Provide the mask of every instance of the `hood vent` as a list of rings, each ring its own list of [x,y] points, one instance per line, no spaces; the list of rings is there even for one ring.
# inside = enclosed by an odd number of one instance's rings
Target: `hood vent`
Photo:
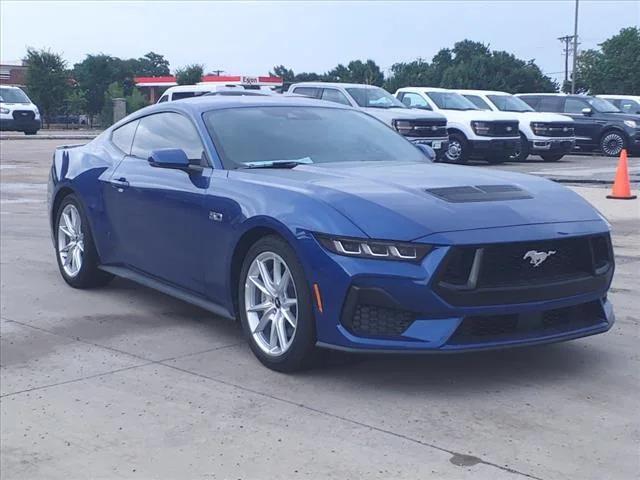
[[[455,203],[498,201],[510,200],[527,199],[533,198],[529,193],[514,185],[481,185],[477,186],[463,186],[436,188],[425,189],[425,191],[430,194],[448,202]]]

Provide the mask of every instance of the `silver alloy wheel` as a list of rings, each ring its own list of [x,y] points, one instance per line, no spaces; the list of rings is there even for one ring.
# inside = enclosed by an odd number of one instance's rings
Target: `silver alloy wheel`
[[[293,342],[297,327],[298,307],[296,288],[289,268],[284,260],[277,254],[268,251],[260,254],[254,259],[248,271],[245,281],[245,306],[247,319],[251,334],[255,342],[262,351],[271,356],[280,356],[288,350]]]
[[[64,207],[58,221],[58,236],[57,240],[58,246],[58,252],[64,272],[70,277],[75,277],[79,272],[82,266],[84,250],[84,244],[82,230],[82,221],[78,209],[73,204],[69,204]]]
[[[613,132],[608,134],[603,138],[601,143],[603,152],[609,156],[618,156],[624,147],[624,140],[620,134],[614,133]]]
[[[448,160],[455,162],[459,160],[462,154],[462,146],[458,140],[454,139],[450,140],[448,148],[446,152],[446,156]]]

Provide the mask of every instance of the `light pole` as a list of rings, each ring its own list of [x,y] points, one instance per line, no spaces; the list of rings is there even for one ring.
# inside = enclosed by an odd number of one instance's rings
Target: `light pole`
[[[577,49],[578,41],[578,16],[579,0],[575,0],[575,10],[574,25],[573,48],[573,57],[572,80],[571,93],[573,94],[575,93],[576,79]]]

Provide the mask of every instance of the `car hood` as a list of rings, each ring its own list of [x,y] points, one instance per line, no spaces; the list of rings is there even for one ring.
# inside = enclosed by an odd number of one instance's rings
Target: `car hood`
[[[446,117],[460,121],[502,121],[507,120],[518,121],[518,115],[508,112],[504,112],[481,110],[440,110]]]
[[[395,108],[362,108],[362,110],[369,114],[390,125],[392,124],[392,120],[405,119],[428,119],[445,121],[445,116],[438,113],[420,111],[415,109]]]
[[[535,111],[531,112],[527,111],[528,112],[504,112],[515,115],[517,119],[521,122],[556,122],[571,123],[574,121],[571,117],[554,113],[536,112]]]
[[[600,220],[600,216],[594,208],[572,191],[553,182],[537,177],[510,172],[441,164],[405,162],[345,162],[311,165],[302,165],[290,170],[280,169],[235,170],[230,172],[230,177],[306,194],[328,204],[350,220],[371,238],[408,241],[436,233],[535,224]],[[455,202],[444,199],[448,195],[455,195],[459,190],[450,187],[468,187],[480,194],[468,201]],[[521,189],[516,195],[528,198],[508,199],[509,193],[502,199],[487,201],[491,195],[481,194],[484,185],[487,191]]]
[[[614,119],[627,120],[632,120],[636,122],[640,123],[640,115],[636,114],[631,114],[625,113],[619,112],[621,113],[606,113],[606,115],[610,116],[608,117]]]

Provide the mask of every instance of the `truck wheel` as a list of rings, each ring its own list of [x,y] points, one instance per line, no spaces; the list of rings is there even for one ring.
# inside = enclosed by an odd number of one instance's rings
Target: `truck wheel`
[[[520,141],[513,156],[514,160],[519,161],[526,161],[529,155],[529,143],[527,138],[521,132],[520,137]]]
[[[469,156],[469,147],[466,138],[460,134],[455,133],[450,135],[448,148],[443,158],[449,163],[464,164],[468,162]]]
[[[545,154],[541,156],[544,162],[554,162],[559,160],[563,158],[564,154]]]
[[[613,157],[619,156],[621,152],[626,146],[626,140],[623,134],[617,131],[609,131],[604,133],[600,141],[600,149],[606,156]]]

